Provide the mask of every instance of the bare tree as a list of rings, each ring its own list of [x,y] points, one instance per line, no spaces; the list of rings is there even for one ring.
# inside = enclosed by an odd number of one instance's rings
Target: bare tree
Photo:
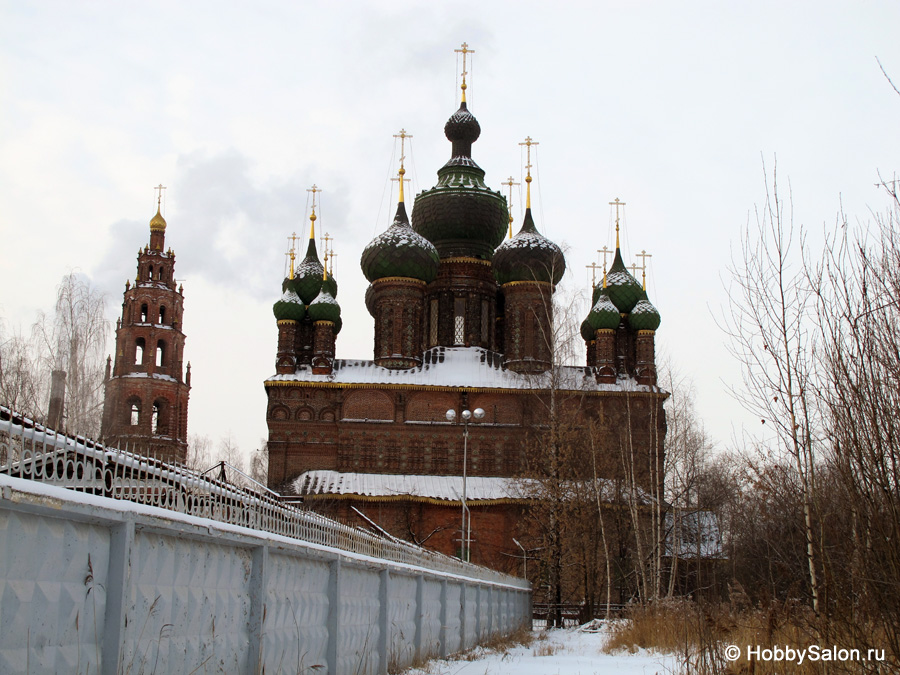
[[[874,234],[852,233],[842,216],[838,234],[829,241],[822,263],[811,272],[822,339],[821,359],[826,381],[821,391],[827,410],[832,465],[836,474],[842,513],[849,515],[842,541],[840,560],[844,567],[835,585],[846,609],[836,618],[845,622],[860,643],[874,647],[887,645],[896,662],[900,662],[900,556],[900,437],[900,389],[900,269],[900,205],[895,182],[885,183],[891,202],[889,213],[878,217]]]
[[[41,347],[40,367],[48,379],[52,370],[66,371],[65,426],[69,431],[95,438],[99,436],[102,414],[106,340],[110,325],[105,316],[105,297],[85,278],[73,272],[63,277],[57,291],[57,299],[53,316],[40,313],[33,329]]]
[[[7,335],[0,331],[0,403],[37,420],[43,420],[45,409],[44,404],[47,392],[46,381],[41,378],[36,368],[34,341],[26,339],[19,331]]]
[[[797,474],[803,509],[809,591],[814,611],[820,612],[820,593],[817,568],[818,558],[813,521],[816,446],[820,423],[814,397],[814,368],[815,334],[812,318],[814,299],[805,274],[802,252],[804,235],[794,229],[791,198],[786,203],[778,194],[777,172],[773,170],[771,185],[766,173],[766,198],[763,207],[756,210],[756,224],[745,228],[739,259],[731,265],[730,310],[723,325],[730,338],[730,350],[744,366],[743,387],[733,389],[733,393],[746,409],[756,414],[774,437],[777,449],[787,454]]]

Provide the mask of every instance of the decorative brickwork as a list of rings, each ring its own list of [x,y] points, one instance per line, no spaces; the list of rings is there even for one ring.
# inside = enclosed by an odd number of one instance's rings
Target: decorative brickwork
[[[288,493],[298,490],[298,476],[317,470],[380,476],[452,477],[515,478],[547,470],[535,465],[536,449],[548,428],[552,409],[571,431],[571,444],[584,443],[590,427],[600,454],[601,477],[614,478],[622,472],[621,449],[627,441],[642,458],[662,457],[666,424],[662,405],[667,395],[655,387],[652,335],[636,334],[642,326],[656,327],[660,319],[642,289],[617,257],[615,298],[632,303],[622,310],[597,288],[591,314],[581,329],[588,346],[588,367],[554,366],[552,296],[566,266],[560,248],[538,233],[529,210],[521,233],[501,245],[509,222],[504,198],[484,184],[484,173],[471,158],[471,146],[481,131],[465,104],[446,125],[454,156],[438,173],[438,185],[417,196],[410,231],[402,200],[392,226],[364,249],[360,265],[370,284],[364,299],[374,321],[373,361],[335,359],[334,350],[319,352],[328,337],[306,317],[292,330],[280,320],[276,374],[266,381],[270,486]],[[452,555],[458,553],[461,500],[429,501],[416,494],[396,494],[385,500],[306,493],[308,506],[367,527],[373,522],[397,536],[417,541]],[[512,539],[525,528],[523,499],[502,497],[486,503],[472,502],[473,562],[514,570],[519,553]],[[448,422],[446,412],[483,409],[484,417],[469,424],[466,443],[462,424]],[[632,469],[639,484],[648,486],[650,461],[637,461]],[[633,326],[621,318],[634,308],[643,323]]]
[[[547,371],[551,364],[551,349],[553,317],[552,312],[552,299],[553,285],[543,282],[514,281],[503,285],[505,300],[505,331],[504,350],[506,366],[511,370],[522,373],[537,373]]]
[[[183,291],[176,287],[174,272],[175,256],[171,249],[163,252],[166,223],[158,212],[151,222],[151,244],[138,251],[136,284],[126,283],[121,319],[117,321],[115,363],[107,372],[102,431],[104,442],[167,461],[184,462],[186,454],[187,416],[190,385],[190,365],[183,378],[183,356],[185,336],[181,329],[183,312]]]

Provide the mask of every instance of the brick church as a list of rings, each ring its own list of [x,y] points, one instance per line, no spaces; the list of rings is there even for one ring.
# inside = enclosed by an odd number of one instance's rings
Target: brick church
[[[116,324],[115,361],[107,359],[101,438],[106,444],[165,461],[184,463],[186,458],[188,401],[191,381],[190,363],[183,369],[185,335],[182,331],[183,287],[176,286],[174,251],[165,248],[166,221],[160,212],[163,186],[159,186],[158,210],[149,222],[150,242],[138,251],[136,277],[133,285],[126,281],[121,317]]]
[[[410,218],[404,199],[401,158],[399,201],[393,223],[363,250],[360,269],[370,283],[364,302],[376,325],[372,360],[336,359],[335,337],[342,327],[336,282],[319,257],[314,234],[314,207],[306,255],[283,282],[281,299],[273,306],[279,334],[274,374],[266,380],[270,486],[286,494],[300,495],[308,507],[458,556],[466,543],[471,561],[517,572],[523,560],[516,543],[528,502],[518,479],[534,469],[528,450],[553,428],[551,401],[566,401],[559,410],[584,428],[590,420],[599,429],[601,451],[613,455],[626,431],[630,443],[647,457],[662,458],[665,421],[662,405],[667,394],[657,387],[654,342],[660,318],[641,284],[626,267],[617,243],[614,261],[593,290],[593,305],[580,330],[588,351],[585,366],[561,366],[555,362],[553,295],[566,267],[561,249],[540,233],[530,207],[530,169],[527,179],[528,203],[520,230],[512,237],[506,198],[485,183],[485,171],[474,161],[472,148],[482,129],[466,105],[464,77],[461,104],[444,126],[451,157],[437,172],[437,184],[415,196]],[[470,523],[463,527],[461,505],[468,507]],[[484,416],[464,419],[463,411],[478,411]]]

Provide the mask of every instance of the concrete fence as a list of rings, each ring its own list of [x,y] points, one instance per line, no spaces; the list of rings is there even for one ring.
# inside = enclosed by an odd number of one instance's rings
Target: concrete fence
[[[318,673],[371,675],[390,672],[429,657],[451,654],[531,623],[531,595],[527,582],[510,578],[504,583],[377,558],[159,508],[96,496],[0,474],[0,673]]]

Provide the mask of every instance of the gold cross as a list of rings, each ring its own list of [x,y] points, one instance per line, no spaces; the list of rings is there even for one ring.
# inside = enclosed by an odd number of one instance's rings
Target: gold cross
[[[314,230],[314,223],[317,218],[315,213],[316,203],[316,193],[323,191],[314,184],[311,188],[306,191],[312,193],[312,202],[310,219],[311,223],[310,234],[310,239],[315,239]]]
[[[637,270],[642,268],[636,263],[626,267],[631,270],[632,274],[632,276],[636,276]]]
[[[526,194],[526,208],[530,209],[531,205],[530,192],[530,185],[532,181],[530,170],[532,167],[530,155],[531,147],[540,144],[532,140],[530,136],[525,138],[525,141],[518,144],[521,146],[527,146],[527,154],[526,171],[527,169],[526,182],[527,187]]]
[[[153,189],[158,191],[158,209],[161,208],[161,199],[162,191],[168,188],[164,187],[161,183],[156,187]]]
[[[338,254],[333,252],[331,249],[328,254],[328,259],[330,262],[328,272],[329,274],[333,275],[334,259]]]
[[[312,193],[312,209],[314,213],[316,206],[316,194],[323,191],[314,184],[312,187],[307,189],[307,193],[308,192]]]
[[[604,272],[606,269],[606,260],[608,254],[612,254],[615,252],[610,250],[604,245],[603,249],[596,251],[603,255],[603,264]]]
[[[297,237],[296,232],[292,232],[292,236],[288,237],[289,241],[291,241],[291,245],[289,250],[287,254],[290,259],[290,271],[289,278],[292,279],[294,278],[294,263],[296,255],[295,250]]]
[[[509,187],[509,199],[508,203],[509,215],[509,237],[512,238],[512,225],[514,219],[512,213],[512,208],[513,186],[520,185],[520,183],[514,182],[513,176],[510,176],[507,181],[500,183]]]
[[[404,179],[405,171],[404,163],[405,161],[405,139],[413,137],[402,128],[399,133],[392,137],[401,139],[401,148],[400,167],[397,178],[393,178],[390,180],[399,182],[399,202],[404,202],[404,182],[409,182],[409,179]]]
[[[462,74],[462,82],[461,86],[462,94],[462,102],[466,102],[465,93],[467,88],[466,81],[467,70],[466,69],[466,60],[467,54],[474,53],[475,50],[469,49],[467,43],[463,42],[460,49],[453,50],[457,53],[462,53],[463,57]]]
[[[586,268],[592,269],[592,289],[596,284],[596,270],[601,268],[600,266],[593,262],[589,265],[586,265]]]
[[[646,259],[652,257],[652,254],[647,254],[645,250],[642,250],[641,253],[635,256],[642,258],[643,267],[642,268],[642,272],[643,280],[642,278],[643,286],[643,290],[646,290],[646,273],[647,263]]]
[[[327,231],[321,238],[321,243],[324,252],[326,256],[330,254],[331,250],[330,242],[334,240]]]
[[[619,206],[625,207],[625,203],[620,201],[618,197],[613,201],[608,204],[616,206],[616,249],[620,249],[619,235],[619,231],[620,227],[619,222]]]

